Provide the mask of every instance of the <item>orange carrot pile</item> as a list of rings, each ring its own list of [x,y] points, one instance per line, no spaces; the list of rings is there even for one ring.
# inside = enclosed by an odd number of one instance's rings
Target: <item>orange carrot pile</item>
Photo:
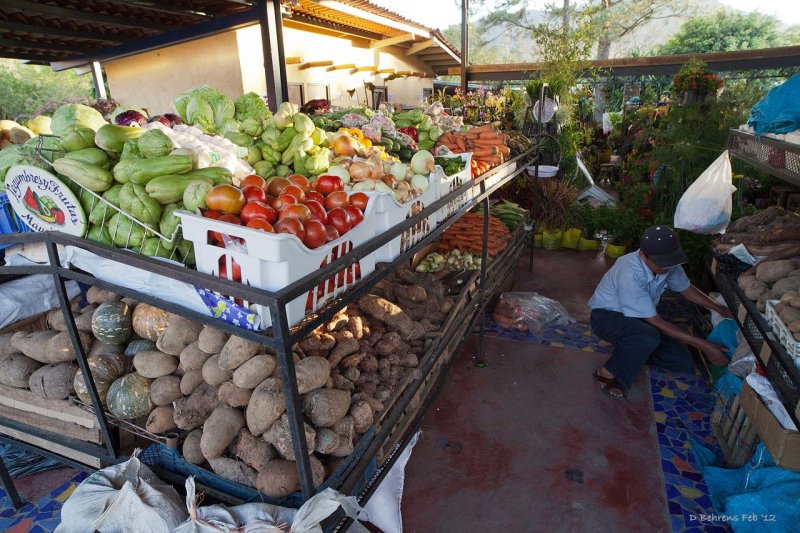
[[[438,243],[438,250],[442,252],[448,252],[454,249],[458,249],[463,252],[481,253],[483,236],[483,215],[478,213],[467,213],[460,219],[444,232]],[[511,237],[508,227],[498,218],[490,217],[487,250],[489,256],[495,256],[502,252],[507,247]]]
[[[509,141],[507,135],[494,129],[490,124],[472,128],[467,133],[449,133],[439,137],[438,144],[445,146],[455,153],[472,152],[473,161],[485,163],[491,167],[498,165],[506,161],[510,153],[510,148],[505,144]]]

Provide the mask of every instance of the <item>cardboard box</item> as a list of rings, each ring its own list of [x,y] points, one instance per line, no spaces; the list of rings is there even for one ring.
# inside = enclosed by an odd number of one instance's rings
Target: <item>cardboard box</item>
[[[740,403],[748,418],[777,464],[782,467],[800,471],[800,432],[787,430],[783,428],[758,395],[748,384],[746,379],[741,388]]]

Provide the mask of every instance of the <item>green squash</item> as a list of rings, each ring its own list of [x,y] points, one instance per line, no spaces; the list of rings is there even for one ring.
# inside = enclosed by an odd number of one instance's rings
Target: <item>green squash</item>
[[[131,314],[131,310],[127,303],[119,301],[103,303],[93,313],[91,324],[93,333],[97,339],[106,344],[116,345],[123,344],[130,336],[132,331]]]
[[[125,350],[124,354],[129,357],[133,357],[140,352],[147,351],[156,351],[157,349],[155,341],[144,339],[138,339],[130,342],[127,346]]]
[[[115,380],[126,373],[130,365],[130,359],[121,354],[115,355],[92,355],[86,358],[101,402],[105,404],[106,402],[108,390]],[[76,394],[80,400],[87,404],[91,404],[91,399],[85,384],[82,373],[78,371],[75,376],[73,381],[73,385]]]
[[[115,380],[109,389],[107,395],[107,405],[110,412],[120,419],[133,419],[143,417],[149,413],[153,406],[150,399],[150,385],[152,380],[145,378],[137,373],[130,373]]]

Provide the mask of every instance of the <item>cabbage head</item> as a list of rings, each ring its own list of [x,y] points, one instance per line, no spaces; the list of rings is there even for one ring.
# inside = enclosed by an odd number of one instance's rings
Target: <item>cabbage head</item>
[[[58,108],[52,116],[50,127],[54,135],[61,136],[78,128],[88,128],[95,131],[107,123],[100,112],[90,107],[80,104],[67,104]]]

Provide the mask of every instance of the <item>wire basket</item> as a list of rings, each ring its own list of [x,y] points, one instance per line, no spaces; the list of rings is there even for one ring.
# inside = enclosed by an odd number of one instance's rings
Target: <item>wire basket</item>
[[[95,192],[90,190],[68,177],[59,175],[76,195],[86,212],[87,220],[92,215],[96,215],[95,219],[101,222],[91,224],[98,229],[100,235],[107,232],[115,246],[133,251],[142,255],[164,258],[186,265],[193,262],[194,253],[193,246],[189,240],[183,250],[179,250],[178,245],[182,239],[182,226],[178,224],[174,232],[169,236],[163,234],[156,228],[141,221],[120,209]],[[53,167],[52,162],[66,153],[62,150],[57,150],[45,146],[45,139],[59,139],[55,135],[39,135],[33,155],[46,165],[52,172],[57,173]],[[126,224],[127,232],[120,233],[120,223],[111,229],[108,223],[111,218],[118,214],[126,219],[131,223]],[[154,249],[149,249],[145,254],[142,249],[145,240],[151,238],[158,238]],[[141,239],[135,236],[134,229],[137,225],[142,229]],[[137,239],[142,242],[136,244]]]

